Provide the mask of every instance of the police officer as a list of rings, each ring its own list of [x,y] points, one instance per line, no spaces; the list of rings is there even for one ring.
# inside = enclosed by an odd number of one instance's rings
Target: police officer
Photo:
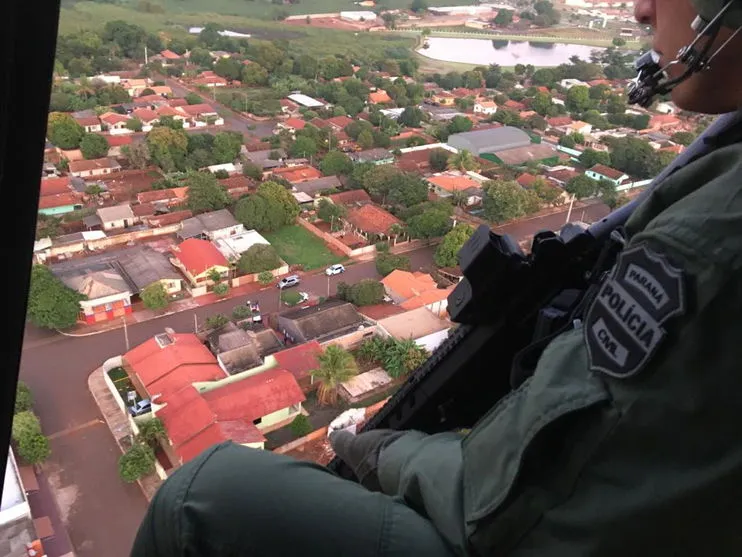
[[[742,146],[737,127],[709,138],[695,159],[663,179],[627,222],[627,245],[574,329],[559,336],[545,350],[532,377],[488,412],[469,434],[373,431],[355,436],[342,432],[331,437],[336,453],[355,470],[362,485],[342,480],[320,466],[230,444],[215,446],[174,473],[154,498],[134,545],[132,555],[387,556],[511,555],[516,556],[742,556],[742,327]],[[632,101],[647,105],[655,94],[669,92],[680,108],[711,114],[736,111],[742,107],[742,37],[736,34],[742,24],[742,0],[636,0],[636,18],[654,29],[654,54],[643,62],[640,78],[632,89]]]

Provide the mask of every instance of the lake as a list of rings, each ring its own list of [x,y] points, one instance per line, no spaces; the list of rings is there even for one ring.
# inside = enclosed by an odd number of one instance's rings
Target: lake
[[[591,53],[596,50],[601,51],[605,49],[597,47],[581,45],[558,43],[542,43],[499,40],[455,38],[428,37],[429,48],[416,50],[422,55],[437,60],[482,65],[497,64],[501,66],[510,67],[519,64],[526,65],[530,64],[539,67],[552,67],[569,62],[569,58],[575,55],[584,60],[589,61]]]

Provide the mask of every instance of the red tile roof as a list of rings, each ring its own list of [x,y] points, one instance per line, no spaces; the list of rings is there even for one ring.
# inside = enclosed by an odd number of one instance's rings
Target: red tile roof
[[[143,122],[147,123],[159,119],[158,114],[154,111],[150,109],[146,108],[139,108],[141,109],[136,109],[132,112],[132,116],[137,118]]]
[[[573,119],[568,116],[561,116],[557,117],[548,118],[547,121],[548,125],[552,127],[556,127],[567,126],[571,124]]]
[[[537,176],[533,175],[529,173],[523,173],[515,180],[524,188],[532,186],[535,181],[537,180]]]
[[[160,201],[166,201],[181,202],[187,200],[187,195],[188,187],[180,187],[176,188],[171,188],[159,190],[144,191],[137,194],[137,200],[141,203],[146,203]]]
[[[360,307],[358,310],[361,314],[373,320],[377,321],[382,319],[405,312],[400,306],[389,303],[382,303],[373,305]]]
[[[306,126],[306,122],[300,119],[296,118],[289,118],[283,122],[284,126],[288,128],[292,128],[296,130],[302,130]]]
[[[391,227],[395,224],[401,224],[401,221],[392,214],[377,206],[372,204],[368,204],[361,207],[351,209],[346,218],[351,224],[363,232],[377,234],[388,234]]]
[[[359,189],[357,190],[349,190],[329,195],[328,197],[334,204],[341,205],[345,205],[365,203],[371,203],[371,199],[365,190]]]
[[[428,182],[448,192],[465,191],[472,188],[481,188],[480,184],[474,180],[466,176],[446,175],[440,175],[427,178]]]
[[[133,138],[129,135],[107,135],[106,138],[110,147],[116,147],[120,146],[129,145],[133,143]]]
[[[198,116],[202,114],[212,114],[217,112],[213,107],[209,105],[204,103],[199,104],[189,105],[179,107],[180,110],[191,116]]]
[[[168,49],[161,51],[160,55],[164,58],[171,60],[176,60],[181,58],[181,56],[174,52]]]
[[[277,168],[272,171],[273,174],[282,177],[292,183],[299,183],[310,180],[316,179],[322,177],[321,172],[315,168],[307,165],[300,166],[281,168]]]
[[[100,116],[100,120],[104,123],[108,125],[113,125],[119,123],[126,122],[130,119],[129,116],[123,115],[117,113],[109,112],[110,113],[105,113]]]
[[[396,269],[380,281],[388,291],[404,299],[408,299],[418,295],[429,290],[438,290],[437,284],[431,275],[418,272],[414,273]]]
[[[168,101],[168,105],[172,107],[178,107],[187,106],[188,103],[187,103],[186,99],[182,98],[175,98],[173,99],[169,99]]]
[[[226,377],[226,373],[217,365],[215,356],[200,341],[194,334],[174,334],[168,336],[175,341],[162,347],[154,337],[126,353],[123,357],[130,369],[139,379],[150,395],[161,394],[163,399],[167,400],[169,396],[196,381],[212,381]]]
[[[232,176],[218,181],[225,186],[230,193],[234,192],[239,193],[247,193],[248,190],[255,187],[254,181],[244,176]]]
[[[601,164],[597,164],[590,168],[590,170],[601,175],[614,180],[618,180],[626,175],[623,172]]]
[[[322,352],[321,345],[315,340],[289,348],[273,354],[280,367],[289,371],[298,380],[308,376],[310,372],[319,368],[319,363],[317,359],[317,355]]]
[[[219,420],[231,421],[236,420],[247,420],[252,421],[262,417],[297,404],[305,400],[304,394],[291,373],[284,369],[274,368],[204,393],[202,395]]]
[[[384,104],[393,102],[391,98],[386,91],[382,90],[378,90],[375,92],[369,93],[368,98],[369,102],[376,104]]]
[[[83,127],[88,126],[99,126],[101,123],[98,117],[82,117],[78,118],[74,118],[77,123]]]
[[[229,263],[221,252],[210,241],[193,238],[190,238],[175,247],[174,253],[177,258],[192,275],[196,276],[201,274],[216,266],[225,267],[229,267]]]
[[[155,209],[154,205],[150,203],[144,204],[135,204],[131,206],[132,211],[134,215],[140,217],[151,216],[155,214]]]
[[[59,177],[55,178],[46,178],[41,180],[40,191],[41,196],[55,195],[67,193],[71,193],[70,178],[68,177]]]
[[[401,303],[399,306],[405,310],[411,310],[426,306],[446,299],[453,290],[453,287],[445,289],[428,290],[410,298]]]
[[[181,211],[176,211],[171,213],[149,217],[146,219],[148,224],[152,227],[162,227],[182,221],[193,216],[192,211],[188,210]]]
[[[353,119],[347,116],[338,116],[327,119],[326,121],[333,126],[337,128],[342,129],[353,122]]]
[[[97,159],[72,161],[69,162],[69,170],[71,173],[94,170],[98,169],[111,168],[118,166],[120,167],[117,162],[109,158],[101,158]]]
[[[155,413],[161,419],[167,430],[171,442],[176,447],[188,441],[201,432],[207,429],[215,420],[215,414],[193,385],[188,385],[169,396],[167,400],[157,401],[155,402],[168,402],[165,407]]]
[[[62,193],[64,194],[49,195],[40,197],[38,209],[48,209],[57,207],[72,206],[80,203],[80,201],[74,193]]]

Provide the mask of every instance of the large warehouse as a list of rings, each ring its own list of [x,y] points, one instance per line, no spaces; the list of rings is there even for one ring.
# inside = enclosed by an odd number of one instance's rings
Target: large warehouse
[[[527,146],[531,144],[531,140],[527,133],[517,128],[506,126],[502,127],[454,134],[448,137],[447,144],[459,150],[468,150],[473,154],[478,156],[485,153],[494,153],[500,151]]]

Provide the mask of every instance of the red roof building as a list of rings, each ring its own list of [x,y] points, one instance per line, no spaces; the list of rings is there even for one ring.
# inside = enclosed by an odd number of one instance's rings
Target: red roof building
[[[69,177],[58,177],[54,178],[45,178],[41,180],[40,189],[40,196],[58,195],[60,194],[71,193],[72,190]]]
[[[159,120],[158,114],[154,111],[150,109],[146,108],[139,108],[141,109],[136,109],[132,112],[132,116],[139,119],[146,124]]]
[[[347,206],[350,205],[359,205],[371,203],[371,199],[366,190],[358,189],[356,190],[349,190],[329,195],[328,199],[337,205]]]
[[[294,184],[316,179],[322,177],[321,172],[312,166],[304,165],[300,166],[277,168],[272,170],[272,174],[281,177]]]
[[[213,107],[209,105],[204,103],[199,103],[201,104],[187,105],[178,107],[178,109],[187,115],[193,117],[197,117],[206,114],[217,114],[217,111]]]
[[[214,268],[229,268],[229,263],[222,253],[210,241],[193,238],[189,238],[174,248],[175,255],[187,272],[196,277],[205,273]]]
[[[402,223],[393,215],[385,210],[373,204],[367,204],[360,207],[351,209],[346,216],[346,220],[354,227],[361,232],[366,234],[389,235],[391,226]]]
[[[182,57],[181,56],[174,52],[168,49],[161,51],[159,55],[168,60],[178,60]]]
[[[296,130],[300,130],[304,129],[306,125],[305,121],[298,118],[292,118],[287,119],[282,123],[284,128]]]
[[[516,180],[523,188],[527,188],[532,186],[538,177],[529,173],[524,173],[519,176]]]
[[[133,143],[133,138],[129,135],[107,135],[106,138],[110,147],[119,147],[129,145]]]
[[[310,341],[278,352],[273,354],[280,367],[290,372],[295,378],[298,381],[309,376],[310,372],[319,368],[319,362],[316,356],[322,352],[321,345],[315,340]]]

